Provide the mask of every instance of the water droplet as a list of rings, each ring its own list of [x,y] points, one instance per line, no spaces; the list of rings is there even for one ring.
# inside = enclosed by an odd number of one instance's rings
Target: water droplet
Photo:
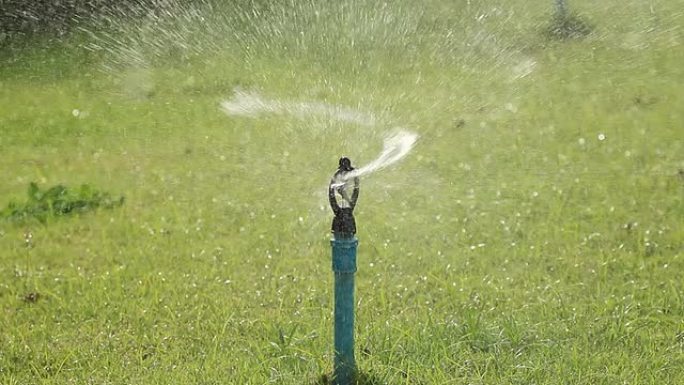
[[[510,112],[515,113],[517,113],[518,110],[516,106],[511,103],[506,103],[505,108],[507,110]]]

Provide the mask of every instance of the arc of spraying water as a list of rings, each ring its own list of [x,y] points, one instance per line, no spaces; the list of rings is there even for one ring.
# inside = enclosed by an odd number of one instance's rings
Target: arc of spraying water
[[[373,126],[376,120],[373,116],[354,109],[317,102],[291,102],[265,99],[255,92],[245,92],[237,89],[232,99],[221,102],[221,109],[228,115],[255,117],[262,113],[283,114],[289,114],[301,118],[305,118],[313,115],[322,116],[327,116],[338,121],[358,124],[364,126]],[[342,185],[351,178],[362,176],[385,168],[397,162],[409,153],[418,139],[418,135],[403,128],[398,128],[386,137],[383,144],[383,149],[378,157],[369,163],[345,175],[343,179],[336,183],[333,187]]]
[[[347,181],[353,178],[368,174],[380,170],[389,166],[403,158],[412,149],[418,138],[417,134],[399,129],[392,135],[387,137],[384,142],[382,151],[376,159],[369,163],[363,166],[343,175],[341,181],[332,186],[335,187],[342,185]]]

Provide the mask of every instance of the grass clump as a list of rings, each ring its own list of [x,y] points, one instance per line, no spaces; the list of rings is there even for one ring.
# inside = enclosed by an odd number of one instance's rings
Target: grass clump
[[[588,35],[592,32],[593,28],[576,14],[565,12],[559,12],[554,15],[552,21],[546,28],[545,33],[550,38],[561,40],[582,38]]]
[[[22,204],[10,202],[6,208],[0,212],[0,217],[13,221],[23,221],[35,219],[44,224],[49,218],[66,216],[71,214],[88,212],[100,208],[112,208],[122,205],[125,197],[114,198],[108,193],[100,191],[87,184],[82,184],[78,190],[71,190],[62,185],[56,185],[42,191],[35,182],[30,182],[27,192],[27,201]]]

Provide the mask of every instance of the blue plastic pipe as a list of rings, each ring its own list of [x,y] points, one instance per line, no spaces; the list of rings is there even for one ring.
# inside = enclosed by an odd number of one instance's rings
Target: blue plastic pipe
[[[331,242],[332,250],[332,268],[335,276],[334,289],[334,345],[335,351],[333,385],[352,385],[356,374],[356,364],[354,354],[354,284],[356,268],[356,257],[358,242],[357,238],[352,234],[336,233],[334,238]]]
[[[555,0],[557,17],[558,16],[565,16],[567,8],[566,5],[566,0]]]

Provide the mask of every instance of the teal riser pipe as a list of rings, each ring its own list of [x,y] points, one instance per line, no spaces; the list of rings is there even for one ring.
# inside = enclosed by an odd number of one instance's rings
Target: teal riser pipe
[[[335,239],[331,240],[333,257],[332,264],[335,280],[334,297],[334,344],[335,352],[333,385],[349,385],[353,383],[356,372],[356,365],[354,353],[354,293],[356,265],[356,255],[358,240],[353,236],[347,236],[336,234]]]

